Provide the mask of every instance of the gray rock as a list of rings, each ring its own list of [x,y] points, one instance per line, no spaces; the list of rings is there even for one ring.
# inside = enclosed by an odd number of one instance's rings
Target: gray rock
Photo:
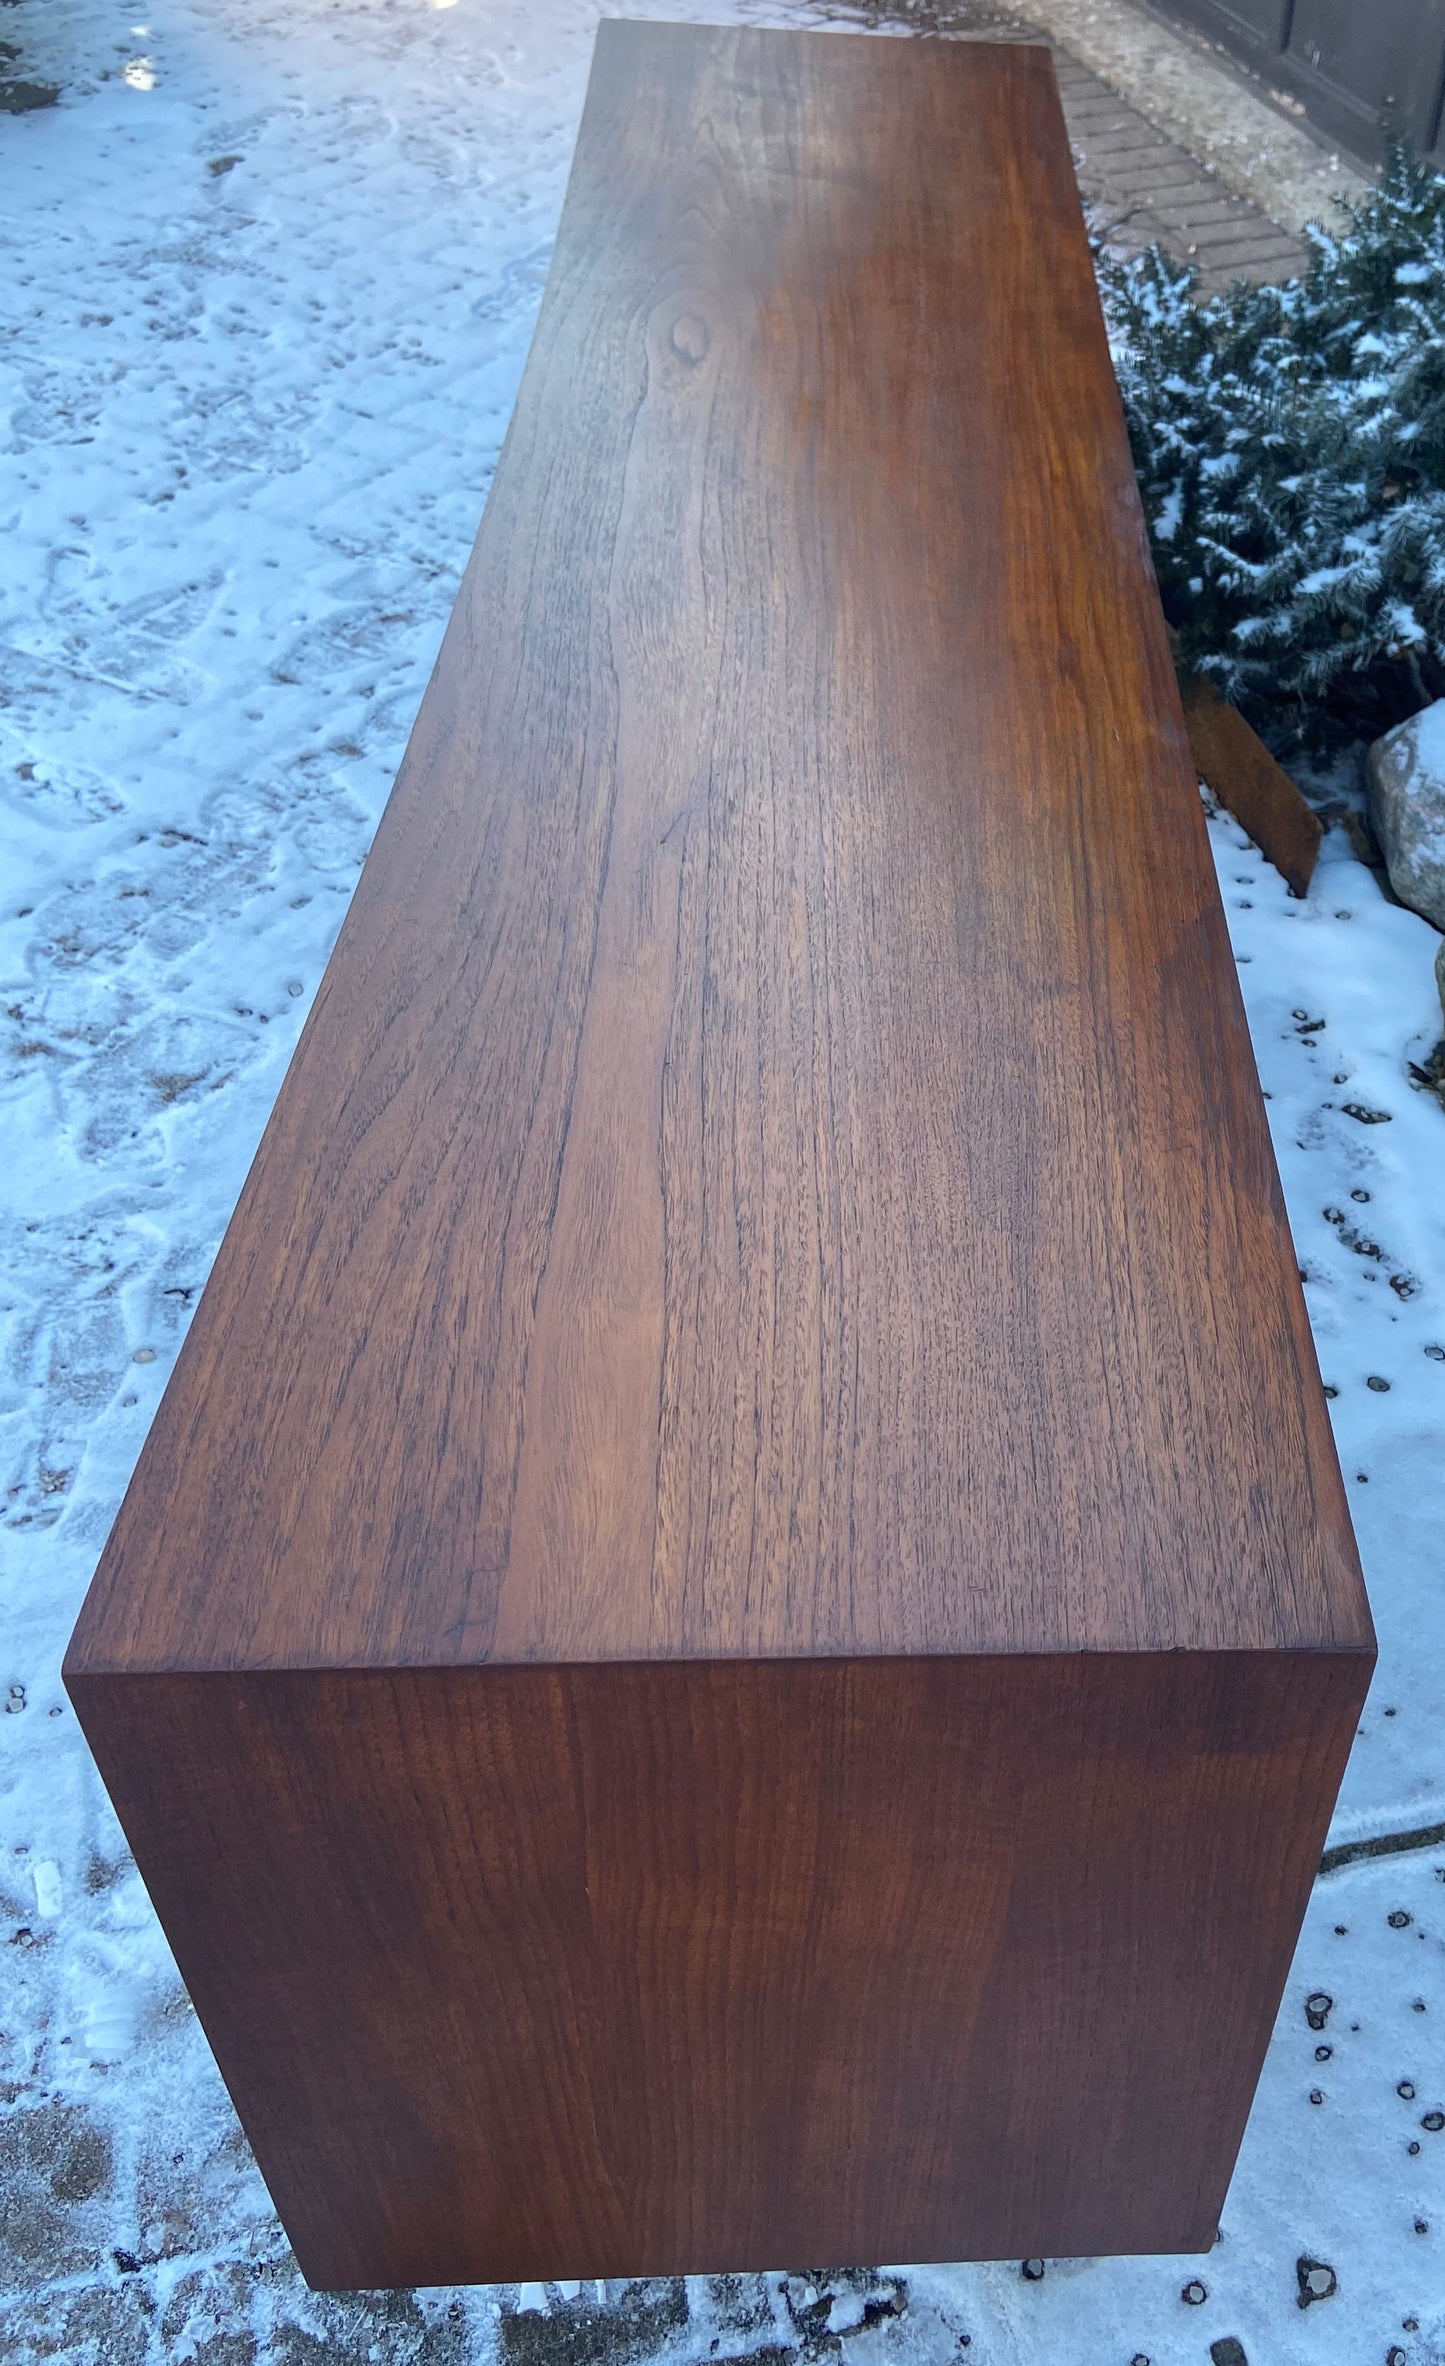
[[[1367,752],[1368,815],[1382,850],[1391,884],[1399,900],[1445,931],[1445,702],[1442,698],[1376,741]]]
[[[1435,962],[1435,978],[1442,1009],[1442,1023],[1445,1023],[1445,938],[1437,950]]]
[[[1333,2265],[1303,2254],[1296,2263],[1297,2287],[1297,2305],[1302,2309],[1333,2297],[1339,2288],[1337,2274]]]

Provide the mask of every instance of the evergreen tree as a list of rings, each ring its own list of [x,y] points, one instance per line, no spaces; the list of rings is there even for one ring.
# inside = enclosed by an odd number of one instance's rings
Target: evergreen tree
[[[1379,186],[1348,208],[1343,232],[1310,229],[1311,261],[1304,279],[1277,288],[1238,282],[1227,295],[1198,302],[1195,272],[1175,267],[1157,247],[1127,264],[1100,259],[1100,274],[1156,566],[1183,662],[1211,677],[1281,751],[1302,745],[1316,754],[1380,732],[1445,692],[1445,182],[1395,144]]]

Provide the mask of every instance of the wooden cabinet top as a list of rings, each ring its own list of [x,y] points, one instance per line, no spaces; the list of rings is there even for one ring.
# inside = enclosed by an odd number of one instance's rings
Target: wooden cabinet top
[[[233,1668],[856,1654],[1361,1647],[1370,1625],[1173,677],[1050,62],[1043,48],[604,23],[550,279],[478,542],[389,807],[77,1632],[73,1669]]]

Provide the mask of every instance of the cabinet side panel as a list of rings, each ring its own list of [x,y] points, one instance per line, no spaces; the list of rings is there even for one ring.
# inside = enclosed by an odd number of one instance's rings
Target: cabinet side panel
[[[74,1679],[77,1707],[304,2273],[337,2287],[762,2268],[802,2259],[959,2258],[1202,2248],[1213,2235],[1369,1669],[1364,1655],[1233,1655],[1012,1660],[828,1662]]]

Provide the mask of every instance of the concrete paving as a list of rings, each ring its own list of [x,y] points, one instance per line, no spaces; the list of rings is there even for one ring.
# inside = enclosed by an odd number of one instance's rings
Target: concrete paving
[[[1157,8],[1151,0],[1027,0],[1029,16],[1057,43],[1232,190],[1248,197],[1269,219],[1298,235],[1310,220],[1330,218],[1337,198],[1360,193],[1366,185],[1365,169],[1320,141],[1299,119],[1298,104],[1224,57],[1203,37],[1171,21],[1166,0]]]

